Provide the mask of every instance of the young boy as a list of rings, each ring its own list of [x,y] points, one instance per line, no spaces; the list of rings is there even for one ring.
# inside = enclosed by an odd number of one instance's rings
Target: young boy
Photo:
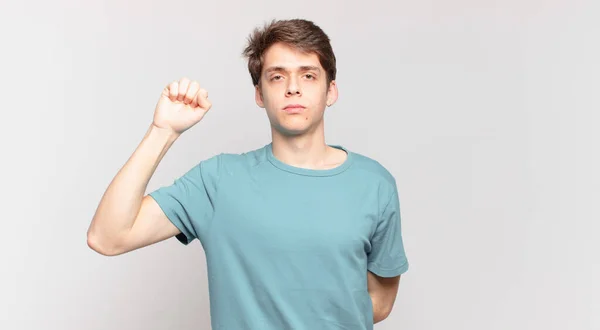
[[[258,149],[240,154],[220,154],[200,162],[172,184],[144,195],[147,184],[163,156],[180,135],[201,120],[211,107],[207,92],[195,81],[184,78],[165,87],[156,107],[153,122],[139,146],[108,187],[101,201],[88,231],[88,245],[102,255],[119,255],[173,237],[186,244],[198,238],[206,254],[212,328],[230,330],[250,329],[263,330],[303,329],[310,330],[338,329],[369,330],[391,312],[397,293],[400,275],[409,269],[402,241],[398,192],[394,177],[378,162],[337,145],[325,144],[323,112],[336,101],[338,94],[336,83],[336,60],[327,35],[311,21],[295,19],[274,21],[251,34],[244,52],[255,89],[255,99],[258,106],[264,108],[271,125],[272,142]]]

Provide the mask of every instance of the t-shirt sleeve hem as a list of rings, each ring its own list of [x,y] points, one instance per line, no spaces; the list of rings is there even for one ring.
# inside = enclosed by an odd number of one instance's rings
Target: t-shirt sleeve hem
[[[380,276],[381,277],[394,277],[400,275],[404,273],[408,270],[409,266],[408,262],[406,261],[401,265],[397,267],[393,268],[384,268],[382,267],[378,264],[374,262],[368,263],[367,268],[370,271],[376,275]]]
[[[163,195],[157,190],[148,195],[154,199],[170,221],[179,229],[180,233],[175,236],[178,241],[187,246],[192,240],[193,242],[194,237],[187,229],[183,224],[178,218],[176,214],[167,206],[168,201],[168,197]]]

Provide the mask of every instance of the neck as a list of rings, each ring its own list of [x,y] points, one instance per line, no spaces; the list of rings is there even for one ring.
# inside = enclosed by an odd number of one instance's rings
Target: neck
[[[289,165],[304,168],[315,169],[320,168],[327,164],[330,153],[330,147],[325,143],[324,130],[320,129],[313,130],[304,134],[292,136],[285,135],[272,128],[272,145],[273,155],[281,161]]]

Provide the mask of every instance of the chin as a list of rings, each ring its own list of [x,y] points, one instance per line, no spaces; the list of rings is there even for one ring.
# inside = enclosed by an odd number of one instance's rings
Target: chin
[[[280,113],[267,113],[270,121],[271,127],[280,134],[284,136],[297,136],[306,134],[316,129],[319,125],[318,118],[314,118],[313,114],[306,113],[308,114],[301,113],[292,115]]]
[[[311,127],[310,125],[306,123],[302,123],[302,125],[298,124],[294,124],[290,123],[286,124],[276,123],[278,124],[272,125],[274,129],[282,135],[287,136],[297,136],[302,135],[310,131]]]
[[[275,129],[281,134],[285,136],[299,136],[304,134],[308,132],[309,128],[308,127],[304,128],[296,127],[276,127]]]

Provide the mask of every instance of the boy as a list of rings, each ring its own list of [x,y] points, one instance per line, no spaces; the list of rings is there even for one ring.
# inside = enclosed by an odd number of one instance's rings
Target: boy
[[[275,21],[253,32],[244,51],[255,90],[255,99],[258,106],[264,108],[271,125],[272,142],[258,149],[240,154],[220,154],[200,162],[169,186],[162,187],[144,196],[147,184],[163,156],[180,135],[201,120],[211,107],[207,92],[195,81],[183,78],[166,86],[156,106],[153,122],[139,146],[109,186],[101,201],[88,231],[88,245],[102,255],[119,255],[175,236],[184,245],[198,238],[206,253],[212,328],[229,330],[336,329],[369,330],[391,312],[397,293],[400,275],[408,269],[401,233],[398,191],[393,176],[376,161],[338,146],[325,144],[323,115],[326,108],[336,102],[338,92],[335,80],[336,60],[327,35],[311,21],[295,19]]]

